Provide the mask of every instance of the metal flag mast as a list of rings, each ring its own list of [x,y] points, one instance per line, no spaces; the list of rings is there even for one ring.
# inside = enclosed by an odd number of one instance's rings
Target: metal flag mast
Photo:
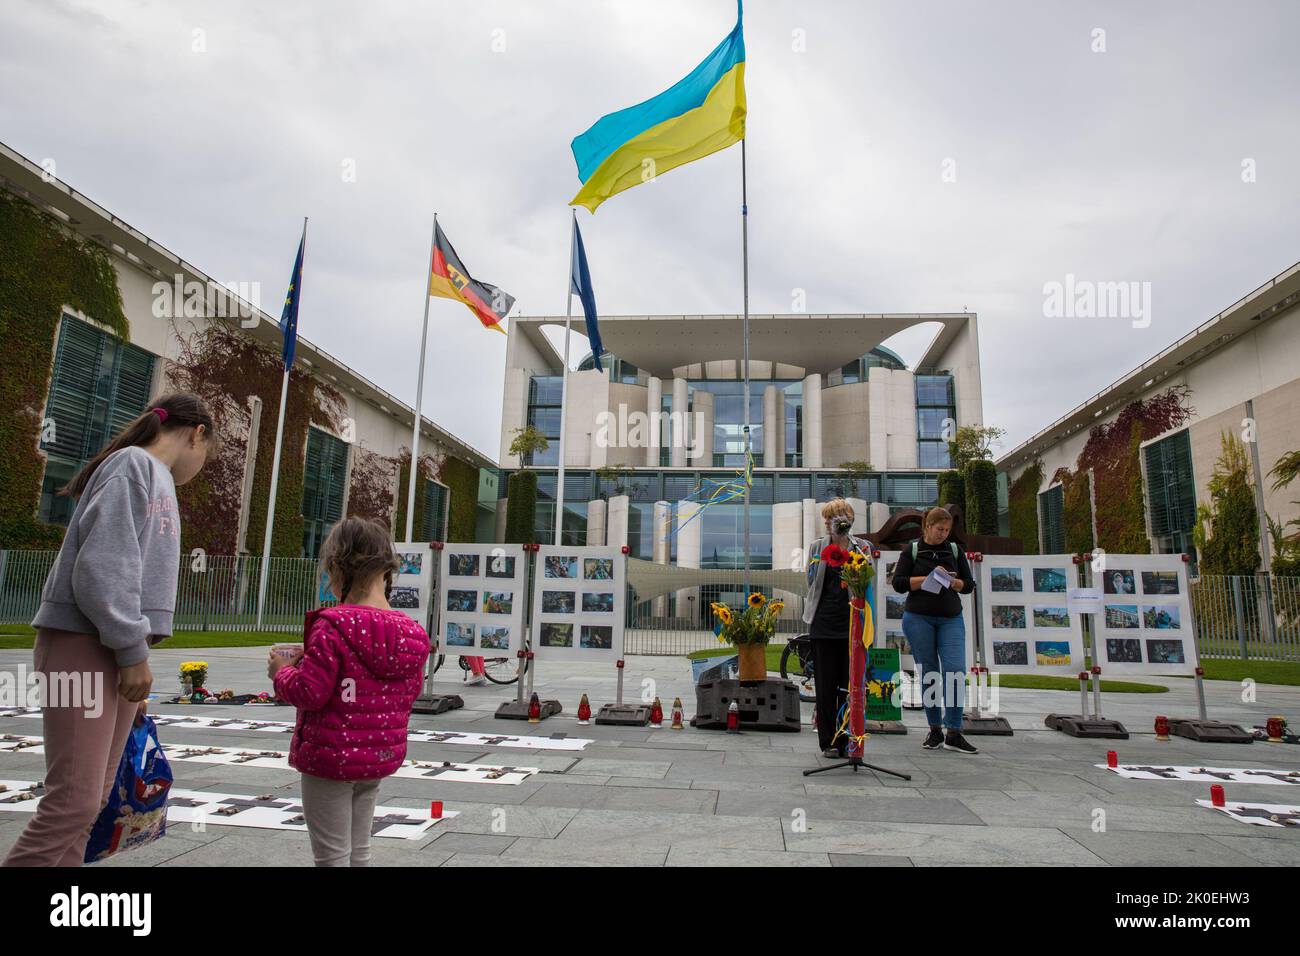
[[[565,453],[565,436],[567,428],[567,385],[569,374],[569,357],[573,288],[574,260],[576,248],[576,209],[572,209],[570,256],[568,274],[566,282],[566,317],[564,341],[560,432],[558,452],[558,463],[555,499],[556,512],[554,534],[554,545],[561,545],[564,503]]]
[[[429,291],[432,272],[433,255],[436,248],[437,224],[437,215],[435,211],[433,222],[433,228],[424,291],[423,319],[416,394],[413,421],[410,472],[409,473],[405,529],[405,543],[413,543],[413,524],[421,419],[421,410],[425,365],[430,296]]]
[[[280,399],[269,494],[268,511],[264,535],[264,543],[261,566],[259,570],[256,629],[261,631],[264,615],[264,606],[268,581],[270,555],[276,506],[276,500],[287,400],[287,393],[290,375],[290,364],[285,362]],[[305,259],[305,238],[308,219],[304,216],[303,231],[301,242],[303,258]],[[293,281],[301,281],[301,271]],[[294,337],[297,333],[295,316]]]
[[[744,455],[745,490],[743,504],[743,596],[747,601],[750,590],[750,509],[752,478],[751,459],[752,455],[750,411],[749,315],[748,302],[748,259],[747,236],[748,210],[747,206],[746,139],[741,138],[742,170],[742,260],[743,282],[743,353]]]

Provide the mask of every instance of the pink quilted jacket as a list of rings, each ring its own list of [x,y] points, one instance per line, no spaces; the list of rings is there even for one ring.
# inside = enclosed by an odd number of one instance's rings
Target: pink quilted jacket
[[[365,780],[386,777],[400,767],[406,755],[408,723],[413,701],[420,691],[430,643],[425,629],[401,612],[356,605],[341,605],[307,614],[304,656],[297,665],[280,668],[273,681],[277,697],[299,708],[290,750],[289,764],[304,773],[339,780]]]

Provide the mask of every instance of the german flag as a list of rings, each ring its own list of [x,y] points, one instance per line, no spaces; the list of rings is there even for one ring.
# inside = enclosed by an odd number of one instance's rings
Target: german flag
[[[430,272],[428,295],[458,300],[468,306],[475,314],[484,327],[506,334],[500,323],[508,314],[514,302],[514,298],[493,285],[475,280],[468,272],[439,225],[435,225],[434,246]]]

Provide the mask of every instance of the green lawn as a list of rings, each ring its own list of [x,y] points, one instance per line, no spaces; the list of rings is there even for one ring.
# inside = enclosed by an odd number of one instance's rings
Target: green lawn
[[[279,643],[300,640],[299,636],[289,633],[242,631],[178,631],[159,646],[163,649],[213,648],[230,647],[270,646]],[[33,645],[35,633],[31,626],[17,625],[0,625],[0,649],[30,649]]]
[[[1205,679],[1239,682],[1247,678],[1252,679],[1258,684],[1266,684],[1300,686],[1300,661],[1247,661],[1228,659],[1203,659],[1201,662]]]

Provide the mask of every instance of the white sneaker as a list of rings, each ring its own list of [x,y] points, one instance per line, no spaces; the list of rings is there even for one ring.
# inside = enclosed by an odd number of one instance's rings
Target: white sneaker
[[[483,675],[475,675],[471,674],[466,681],[467,686],[479,686],[486,683],[486,677]]]

